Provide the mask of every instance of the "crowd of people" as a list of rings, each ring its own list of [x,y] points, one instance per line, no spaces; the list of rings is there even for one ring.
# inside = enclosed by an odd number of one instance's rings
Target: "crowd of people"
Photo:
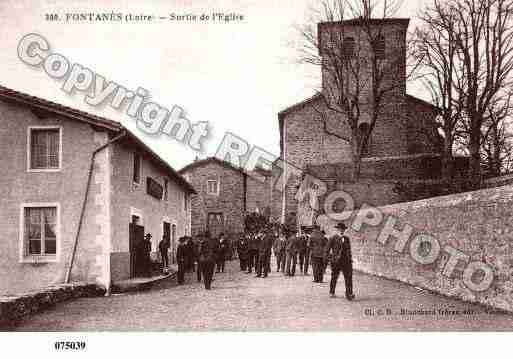
[[[207,232],[202,235],[196,237],[184,236],[180,238],[176,251],[176,261],[178,266],[177,281],[180,285],[184,283],[185,272],[196,272],[198,282],[204,281],[206,289],[210,289],[213,278],[214,272],[221,273],[225,271],[225,261],[233,258],[232,246],[222,233],[217,239]],[[159,245],[160,254],[162,258],[162,263],[163,271],[167,271],[168,261],[167,255],[169,247],[162,241]]]
[[[277,228],[271,225],[255,233],[247,233],[240,238],[236,246],[240,264],[240,270],[250,274],[254,271],[257,277],[265,278],[271,270],[271,253],[274,253],[277,272],[281,272],[286,276],[295,276],[297,268],[300,274],[308,275],[311,264],[314,283],[322,283],[328,264],[331,264],[330,295],[334,297],[339,275],[341,271],[345,281],[346,291],[345,295],[348,300],[354,300],[352,281],[352,257],[349,237],[344,234],[347,228],[344,223],[338,223],[335,227],[338,233],[328,239],[325,232],[316,226],[310,228],[304,227],[299,235],[296,230],[281,226]]]
[[[342,272],[346,288],[345,295],[348,300],[354,300],[352,280],[352,264],[351,249],[349,237],[345,235],[346,227],[344,223],[338,223],[335,228],[338,233],[328,239],[325,233],[318,226],[301,228],[301,235],[295,230],[282,225],[276,226],[270,224],[258,230],[242,234],[234,244],[222,234],[216,238],[208,232],[194,238],[187,236],[181,237],[177,248],[176,257],[178,268],[177,278],[179,284],[184,284],[184,273],[189,272],[195,272],[198,282],[204,281],[205,290],[211,289],[214,272],[221,273],[225,272],[225,261],[234,257],[238,257],[240,264],[240,270],[250,274],[255,273],[255,277],[266,278],[271,271],[271,255],[275,256],[276,272],[281,272],[286,276],[295,276],[298,268],[299,274],[308,275],[311,265],[314,283],[322,283],[329,263],[331,267],[331,277],[329,294],[334,297],[337,283],[340,273]],[[163,259],[163,268],[167,267],[167,256],[168,244],[160,242],[159,250]]]

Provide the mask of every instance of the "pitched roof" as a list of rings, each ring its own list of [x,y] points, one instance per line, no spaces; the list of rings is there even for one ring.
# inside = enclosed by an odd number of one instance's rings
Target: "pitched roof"
[[[308,105],[322,98],[322,94],[318,92],[316,94],[302,101],[292,105],[283,110],[278,113],[279,124],[280,138],[280,157],[283,156],[283,125],[284,117],[289,114],[295,111],[299,110]]]
[[[265,177],[269,177],[272,176],[271,171],[260,167],[255,167],[254,171],[248,171],[243,168],[234,165],[227,161],[222,160],[216,157],[208,157],[201,160],[197,160],[185,166],[177,172],[181,174],[185,174],[184,173],[199,167],[201,167],[211,163],[214,163],[237,172],[239,172],[244,175],[253,176],[257,173]]]
[[[100,127],[115,131],[120,131],[123,127],[120,123],[73,108],[44,99],[21,92],[5,87],[0,85],[0,98],[10,102],[27,105],[32,108],[48,111],[52,113],[64,116],[68,118],[77,120],[91,124]]]
[[[302,101],[292,105],[283,110],[278,113],[278,117],[281,121],[282,120],[284,116],[290,113],[300,109],[313,102],[317,100],[322,98],[322,94],[318,92],[314,95]]]
[[[244,170],[243,169],[232,164],[226,161],[220,159],[216,157],[207,157],[207,158],[199,160],[195,160],[195,161],[185,166],[177,172],[181,174],[182,174],[196,168],[201,167],[208,164],[213,163],[217,164],[226,168],[239,172],[243,174],[246,174]]]
[[[442,111],[441,110],[439,107],[431,103],[414,96],[406,94],[407,101],[408,100],[414,102],[415,102],[424,106],[429,107],[435,111],[438,112]]]
[[[374,26],[381,25],[388,25],[397,24],[407,26],[409,25],[410,19],[408,18],[378,18],[364,19],[361,17],[355,18],[345,20],[337,21],[330,21],[320,22],[317,26],[334,26],[338,25],[355,26],[359,26],[363,24],[369,24]]]
[[[314,95],[283,110],[278,113],[279,124],[280,136],[280,155],[282,155],[283,145],[283,123],[285,116],[289,114],[299,110],[312,103],[322,98],[322,94],[318,92]],[[406,99],[409,101],[418,103],[422,105],[430,108],[437,112],[441,111],[441,109],[433,104],[421,99],[411,95],[406,94]]]
[[[175,170],[148,146],[133,133],[120,123],[76,109],[44,99],[11,89],[0,85],[0,100],[12,103],[24,105],[36,110],[44,111],[61,116],[65,118],[87,123],[93,126],[103,128],[116,133],[120,133],[125,132],[127,137],[134,142],[146,152],[150,155],[151,159],[166,170],[171,178],[175,179],[175,181],[190,193],[196,193],[193,187]]]

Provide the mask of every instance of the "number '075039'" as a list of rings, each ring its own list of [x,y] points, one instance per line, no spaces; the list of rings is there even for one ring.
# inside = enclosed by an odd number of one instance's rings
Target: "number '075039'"
[[[54,343],[54,346],[56,350],[84,350],[86,347],[86,343],[83,341],[58,341]]]

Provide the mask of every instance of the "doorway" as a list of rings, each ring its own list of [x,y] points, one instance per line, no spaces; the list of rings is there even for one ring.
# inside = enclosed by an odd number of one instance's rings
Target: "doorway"
[[[130,278],[137,277],[144,274],[145,267],[144,258],[144,250],[143,246],[144,236],[144,227],[139,225],[136,223],[129,223],[129,243],[130,265]]]

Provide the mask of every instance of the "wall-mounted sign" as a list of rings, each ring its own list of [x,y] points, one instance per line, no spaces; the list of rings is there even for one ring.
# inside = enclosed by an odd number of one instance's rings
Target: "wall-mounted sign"
[[[147,182],[146,180],[147,188],[147,193],[153,197],[159,200],[162,200],[163,194],[163,186],[151,177],[147,177]]]

